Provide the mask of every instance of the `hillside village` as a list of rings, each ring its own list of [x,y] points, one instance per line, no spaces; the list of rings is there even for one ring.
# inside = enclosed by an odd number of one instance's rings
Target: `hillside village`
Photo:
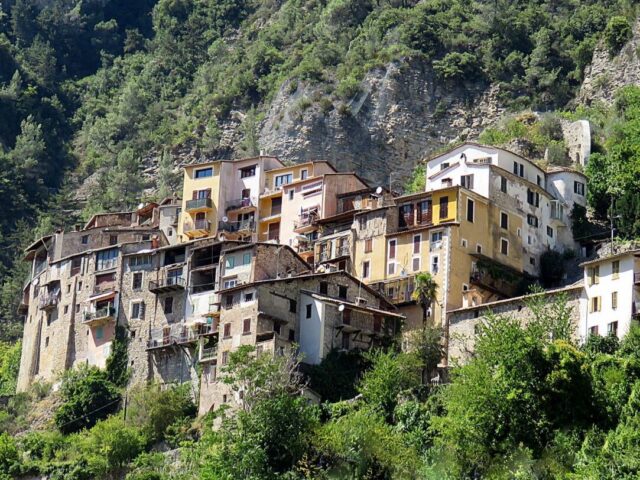
[[[563,295],[571,306],[571,319],[580,342],[592,335],[625,335],[640,310],[640,250],[614,251],[600,257],[584,257],[593,250],[573,238],[571,211],[586,204],[587,180],[578,168],[546,168],[502,148],[466,143],[425,161],[425,191],[401,196],[383,186],[370,185],[354,173],[338,172],[329,162],[317,161],[286,166],[275,157],[261,156],[230,161],[218,160],[185,164],[182,191],[157,203],[140,204],[136,211],[98,214],[74,231],[55,231],[27,247],[24,260],[31,263],[31,277],[24,287],[20,310],[25,319],[17,391],[27,391],[35,382],[57,382],[64,371],[84,363],[104,369],[114,341],[126,337],[130,387],[153,381],[163,385],[191,383],[201,415],[226,404],[239,406],[243,400],[224,383],[222,371],[233,351],[246,344],[255,347],[256,354],[281,355],[296,350],[305,364],[317,365],[333,350],[366,350],[427,326],[443,328],[444,355],[432,375],[441,382],[447,378],[448,365],[464,361],[473,350],[473,338],[485,315],[494,312],[528,318],[528,297]],[[531,293],[530,286],[540,281],[543,258],[552,251],[581,265],[576,279],[566,275],[548,292]],[[431,294],[425,292],[425,281],[434,286]],[[311,389],[306,395],[322,400]]]

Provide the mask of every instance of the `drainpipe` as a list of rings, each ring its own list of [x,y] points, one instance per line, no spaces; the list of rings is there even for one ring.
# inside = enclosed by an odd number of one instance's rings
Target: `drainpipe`
[[[445,253],[445,259],[444,282],[443,289],[444,287],[442,310],[441,314],[442,324],[444,328],[444,345],[445,353],[443,365],[448,366],[449,336],[449,328],[447,310],[449,283],[449,274],[451,266],[450,262],[451,256],[451,229],[450,225],[447,229],[447,233]]]

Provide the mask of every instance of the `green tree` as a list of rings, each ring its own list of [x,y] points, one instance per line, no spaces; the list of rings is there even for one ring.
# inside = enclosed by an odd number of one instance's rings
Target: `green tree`
[[[604,38],[605,44],[611,54],[617,53],[632,36],[632,27],[628,19],[622,16],[614,16],[609,21],[604,32]]]
[[[106,371],[85,365],[65,372],[60,387],[60,392],[63,402],[55,412],[54,419],[57,427],[64,433],[76,432],[84,428],[91,428],[97,421],[106,417],[113,412],[117,411],[121,397],[116,388],[109,380]]]
[[[428,316],[428,312],[436,298],[438,286],[436,282],[433,278],[430,273],[422,272],[416,275],[414,290],[411,297],[420,304],[423,312],[423,323],[426,327]]]

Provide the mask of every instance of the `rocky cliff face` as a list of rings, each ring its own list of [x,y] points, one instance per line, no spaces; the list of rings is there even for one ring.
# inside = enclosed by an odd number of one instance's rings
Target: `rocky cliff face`
[[[498,119],[503,112],[497,101],[497,89],[471,80],[464,85],[453,87],[440,83],[428,66],[419,61],[408,59],[370,72],[362,82],[360,92],[348,101],[328,103],[321,86],[299,85],[293,92],[290,84],[283,85],[267,112],[260,131],[260,147],[264,152],[276,155],[286,161],[299,161],[316,159],[330,160],[339,170],[354,171],[373,182],[388,185],[390,172],[395,189],[409,176],[418,161],[453,141],[474,137],[484,128]]]
[[[616,56],[611,56],[601,41],[594,53],[591,64],[586,70],[584,81],[577,98],[577,102],[588,105],[599,101],[609,104],[613,101],[615,92],[621,87],[628,85],[640,85],[640,17],[636,22],[633,29],[633,36]]]

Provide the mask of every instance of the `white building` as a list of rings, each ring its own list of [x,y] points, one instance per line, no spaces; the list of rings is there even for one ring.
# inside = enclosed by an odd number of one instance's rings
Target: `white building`
[[[588,334],[606,335],[612,333],[621,338],[629,331],[631,320],[640,318],[640,248],[583,263],[584,271],[584,282],[588,307],[580,323],[580,337],[585,339]]]
[[[574,204],[586,206],[586,177],[581,173],[568,168],[554,167],[546,171],[531,161],[507,150],[471,143],[466,143],[426,161],[426,190],[431,191],[458,185],[473,191],[489,199],[509,215],[521,216],[523,228],[518,233],[522,236],[523,252],[523,270],[537,276],[540,255],[548,249],[564,250],[579,248],[572,235],[570,213]]]

